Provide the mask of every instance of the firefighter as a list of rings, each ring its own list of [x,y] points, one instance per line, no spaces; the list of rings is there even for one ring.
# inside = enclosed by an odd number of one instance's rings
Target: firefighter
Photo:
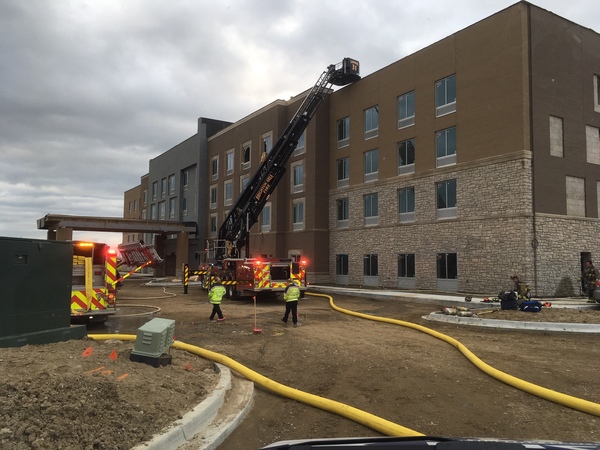
[[[218,321],[224,321],[225,319],[221,310],[220,306],[222,299],[226,292],[225,286],[224,288],[219,277],[215,277],[215,284],[211,288],[208,293],[209,300],[213,307],[212,312],[209,319],[213,322],[215,314],[218,316]]]
[[[297,313],[297,307],[299,298],[301,294],[297,282],[294,281],[287,286],[284,292],[283,297],[286,303],[285,315],[281,320],[287,324],[288,318],[291,311],[293,324],[296,326],[299,325]]]

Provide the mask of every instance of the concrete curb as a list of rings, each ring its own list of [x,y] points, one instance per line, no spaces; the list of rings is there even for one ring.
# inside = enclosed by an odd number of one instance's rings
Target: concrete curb
[[[233,383],[231,370],[225,366],[215,363],[216,370],[220,373],[219,380],[213,391],[207,398],[176,422],[165,432],[154,436],[151,440],[135,446],[132,450],[176,450],[193,439],[204,431],[209,430],[202,435],[202,442],[193,448],[202,449],[214,449],[225,439],[244,417],[252,402],[253,394],[253,383]],[[239,391],[236,395],[236,414],[229,414],[225,418],[221,418],[217,424],[213,423],[225,403],[226,394],[231,393],[233,386]]]
[[[476,317],[464,317],[448,315],[440,312],[433,312],[426,316],[422,316],[423,319],[434,321],[464,325],[519,330],[533,330],[540,331],[563,332],[592,333],[600,333],[600,324],[564,323],[540,322],[514,321],[491,319],[483,319]]]

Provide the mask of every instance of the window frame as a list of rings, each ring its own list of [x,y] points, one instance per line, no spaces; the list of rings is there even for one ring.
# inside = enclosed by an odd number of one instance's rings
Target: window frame
[[[338,120],[336,125],[337,139],[337,148],[341,148],[349,145],[350,135],[350,116],[347,116]]]
[[[231,175],[233,173],[234,169],[235,154],[234,149],[231,149],[226,152],[226,173],[227,175]]]
[[[365,140],[373,138],[378,136],[379,123],[379,119],[378,104],[371,107],[366,109],[365,109],[363,114],[364,122],[364,138]]]
[[[403,222],[415,222],[415,186],[409,186],[407,187],[399,188],[397,192],[398,208],[398,221],[402,223]]]
[[[456,74],[452,74],[435,82],[434,86],[435,90],[435,107],[436,117],[440,117],[449,114],[454,113],[456,110],[457,95]]]
[[[399,253],[397,260],[397,277],[403,279],[414,279],[416,276],[415,253]]]
[[[457,179],[450,179],[437,182],[436,185],[436,219],[451,219],[457,217]],[[450,190],[447,188],[453,184],[453,189]],[[443,186],[443,192],[440,194],[440,190]],[[444,198],[440,198],[442,193]],[[442,202],[444,202],[442,206]]]
[[[399,130],[405,128],[415,125],[415,90],[399,95],[398,98],[398,107],[397,111],[398,117],[398,123],[397,125]]]
[[[252,142],[250,141],[246,141],[248,142],[243,143],[241,147],[241,154],[240,158],[242,170],[246,170],[250,168],[251,164]]]
[[[299,193],[304,191],[304,177],[305,179],[304,170],[304,160],[294,162],[290,165],[291,173],[290,179],[291,185],[291,194]]]
[[[364,171],[364,181],[369,182],[378,180],[378,149],[367,150],[363,155]]]
[[[232,204],[233,200],[233,182],[230,178],[229,180],[225,180],[223,185],[224,191],[224,206],[228,206]]]
[[[337,161],[336,167],[337,171],[337,188],[345,187],[349,186],[349,175],[350,177],[349,165],[350,159],[347,155],[346,157],[340,158]],[[345,176],[345,178],[340,178],[340,175]],[[342,173],[340,173],[340,168],[341,170]]]
[[[378,277],[378,254],[363,254],[363,276],[368,277]]]
[[[457,164],[457,133],[456,126],[452,126],[441,130],[436,131],[435,136],[436,164],[436,168]]]
[[[458,260],[456,252],[438,252],[436,255],[436,279],[441,280],[458,280]]]
[[[347,228],[349,225],[349,199],[350,198],[346,197],[336,199],[336,206],[337,228]]]
[[[271,202],[267,202],[264,206],[262,211],[261,214],[261,233],[269,232],[271,231],[272,215],[272,207]]]
[[[218,196],[218,187],[215,183],[215,185],[211,185],[209,188],[209,201],[210,209],[215,209],[217,208]]]
[[[349,255],[347,254],[336,254],[336,276],[348,276],[349,272]]]
[[[411,138],[398,142],[397,147],[398,175],[402,175],[411,174],[415,172],[415,159],[416,155],[415,138]]]
[[[292,231],[300,231],[304,230],[305,218],[305,201],[304,197],[299,199],[294,199],[292,202]],[[298,220],[300,215],[302,221]]]
[[[211,166],[210,164],[211,170],[211,180],[214,181],[218,179],[219,171],[219,157],[218,155],[211,158]]]
[[[365,194],[363,197],[363,202],[364,222],[365,226],[373,226],[378,225],[378,192],[372,192],[374,193]]]

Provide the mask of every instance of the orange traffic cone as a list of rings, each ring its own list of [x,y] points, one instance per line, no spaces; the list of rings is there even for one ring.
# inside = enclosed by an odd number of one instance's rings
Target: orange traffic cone
[[[91,346],[87,348],[82,352],[82,357],[84,357],[91,356],[93,353],[93,349]]]
[[[110,355],[109,358],[114,361],[115,360],[116,360],[118,356],[115,350],[113,350]]]

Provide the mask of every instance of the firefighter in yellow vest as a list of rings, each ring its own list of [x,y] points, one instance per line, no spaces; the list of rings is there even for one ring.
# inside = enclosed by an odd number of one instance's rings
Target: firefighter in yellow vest
[[[292,282],[285,289],[283,297],[286,303],[286,308],[284,317],[281,320],[285,323],[287,323],[290,311],[292,315],[292,320],[294,325],[299,325],[298,321],[297,310],[298,301],[301,295],[300,290],[296,282]]]
[[[222,284],[220,278],[215,278],[215,284],[211,288],[208,293],[209,300],[213,307],[210,317],[211,322],[214,319],[215,313],[218,317],[217,321],[224,321],[225,319],[221,310],[220,306],[222,299],[226,292],[226,290]]]

